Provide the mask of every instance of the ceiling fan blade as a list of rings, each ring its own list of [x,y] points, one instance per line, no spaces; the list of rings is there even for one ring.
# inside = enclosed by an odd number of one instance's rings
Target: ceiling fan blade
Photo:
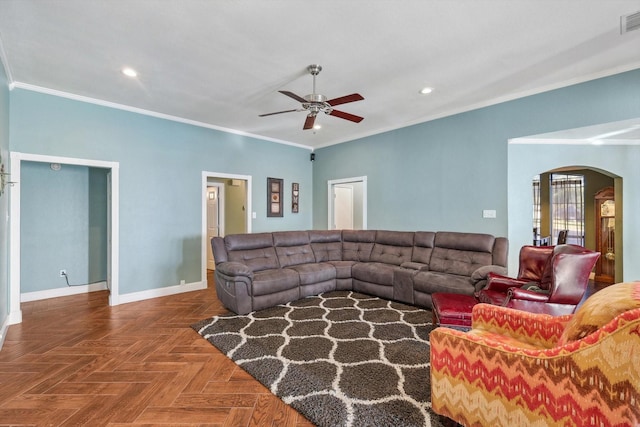
[[[337,117],[354,122],[359,123],[365,118],[338,110],[333,110],[328,114]]]
[[[289,91],[279,91],[279,92],[296,100],[302,103],[306,103],[308,101],[303,98]]]
[[[316,116],[315,114],[309,114],[306,119],[303,128],[303,130],[307,130],[313,128],[315,122]]]
[[[291,109],[293,110],[288,110],[276,112],[263,114],[260,114],[259,117],[263,117],[268,116],[279,114],[293,112],[300,111],[302,110],[295,109]]]
[[[353,94],[344,96],[326,101],[329,105],[333,106],[348,103],[363,100],[365,99],[359,94],[355,93]]]

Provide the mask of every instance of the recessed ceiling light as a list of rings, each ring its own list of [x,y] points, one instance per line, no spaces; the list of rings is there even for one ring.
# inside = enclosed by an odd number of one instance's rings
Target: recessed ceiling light
[[[137,71],[131,68],[127,67],[126,67],[121,70],[123,74],[129,77],[133,77],[131,78],[137,77],[138,74]]]
[[[420,94],[428,94],[432,92],[433,90],[433,89],[429,87],[426,87],[420,90]]]
[[[318,124],[314,125],[313,128],[317,130],[320,129],[321,129],[322,126]]]

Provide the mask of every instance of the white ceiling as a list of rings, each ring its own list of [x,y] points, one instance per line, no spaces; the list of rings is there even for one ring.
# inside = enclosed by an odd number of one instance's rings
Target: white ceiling
[[[317,148],[354,139],[523,96],[640,67],[640,30],[620,35],[620,16],[640,11],[640,0],[321,0],[0,0],[0,38],[12,86],[87,98],[99,102],[282,142]],[[333,98],[357,92],[366,98],[337,108],[366,118],[359,124],[324,115],[317,117],[321,130],[302,130],[306,112],[296,112],[260,118],[259,114],[298,108],[300,104],[276,91],[287,90],[303,96],[312,92],[312,79],[305,68],[314,62],[324,67],[317,79],[317,92]],[[124,65],[137,69],[139,78],[131,80],[119,72]],[[431,95],[418,94],[424,85],[435,88]]]

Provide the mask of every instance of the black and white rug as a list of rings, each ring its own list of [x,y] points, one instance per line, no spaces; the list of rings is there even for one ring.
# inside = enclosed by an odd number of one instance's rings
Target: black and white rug
[[[407,305],[353,292],[338,291],[327,293],[244,315],[226,315],[204,320],[192,326],[201,335],[288,404],[296,409],[317,426],[441,426],[440,417],[430,411],[429,334],[432,329],[431,312]]]

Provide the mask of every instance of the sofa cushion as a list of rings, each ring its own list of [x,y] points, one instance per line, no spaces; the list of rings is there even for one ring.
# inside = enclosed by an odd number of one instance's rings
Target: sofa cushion
[[[433,271],[455,275],[470,276],[480,267],[492,264],[493,258],[491,253],[495,240],[494,236],[486,234],[450,232],[437,232],[435,239],[435,247],[432,253],[429,269]]]
[[[309,240],[308,233],[303,231],[289,231],[285,232],[273,232],[273,240],[280,267],[287,267],[301,264],[314,263],[315,259]]]
[[[432,271],[470,277],[479,267],[491,264],[492,257],[490,253],[485,253],[436,247],[433,251],[432,258],[428,268]]]
[[[465,251],[469,251],[491,253],[493,249],[495,241],[495,237],[489,234],[473,233],[451,232],[437,232],[435,238],[435,247],[454,249]]]
[[[271,269],[278,269],[279,265],[275,249],[273,245],[272,233],[257,233],[255,234],[245,234],[227,235],[224,240],[226,250],[229,261],[244,263],[254,272]]]
[[[286,268],[296,271],[299,275],[301,285],[307,285],[331,280],[336,278],[336,270],[333,265],[326,263],[311,263],[309,264],[303,264],[292,266]]]
[[[352,277],[361,281],[389,286],[393,285],[394,270],[401,267],[393,265],[374,262],[368,262],[366,263],[356,263],[352,268]]]
[[[436,272],[428,271],[420,271],[414,277],[414,290],[419,292],[431,294],[438,292],[447,293],[456,293],[470,295],[474,293],[475,289],[471,282],[469,277]]]
[[[293,270],[287,269],[273,269],[269,270],[265,270],[255,273],[253,278],[252,291],[252,296],[261,296],[288,290],[299,286],[299,274]]]
[[[340,230],[314,230],[309,232],[309,238],[316,262],[335,261],[342,260],[342,234]]]
[[[342,234],[343,238],[343,260],[350,261],[368,262],[373,248],[376,232],[373,230],[343,230]]]
[[[334,266],[336,273],[336,279],[352,279],[352,267],[357,263],[354,261],[329,261],[328,263]]]
[[[435,244],[435,240],[436,232],[422,232],[418,231],[420,232],[415,232],[414,241],[414,246],[411,261],[415,263],[423,264],[427,266],[429,265],[432,253]]]
[[[403,263],[411,261],[411,257],[413,249],[414,232],[377,231],[376,238],[370,257],[370,261],[399,266]]]

